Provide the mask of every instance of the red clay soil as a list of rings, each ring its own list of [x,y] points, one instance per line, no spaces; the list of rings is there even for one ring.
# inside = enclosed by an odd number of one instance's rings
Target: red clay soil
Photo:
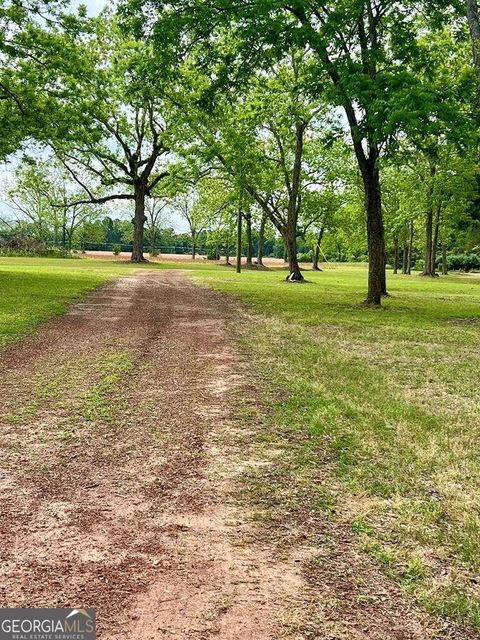
[[[192,264],[192,258],[190,254],[177,254],[163,253],[156,256],[151,256],[147,251],[144,255],[149,261],[156,262],[170,262]],[[118,261],[130,261],[131,257],[131,252],[122,252],[116,255],[111,251],[85,251],[83,256],[89,258]],[[288,268],[288,264],[283,259],[277,258],[267,257],[262,259],[265,267]],[[218,264],[220,265],[234,267],[234,261],[232,258],[229,265],[225,265],[225,257],[223,256],[217,261],[209,261],[209,264]],[[208,260],[205,255],[198,255],[194,258],[195,263],[204,263]],[[242,263],[246,269],[246,258],[242,258]],[[307,267],[312,266],[308,263]]]
[[[239,397],[255,397],[246,364],[232,341],[228,326],[236,308],[228,298],[190,283],[180,272],[142,271],[110,283],[70,309],[69,313],[46,324],[37,334],[0,352],[0,413],[0,606],[97,607],[98,637],[105,639],[275,640],[286,637],[295,638],[405,640],[445,637],[374,570],[365,578],[379,594],[367,604],[358,602],[349,584],[353,566],[360,576],[366,569],[350,547],[327,560],[342,575],[332,580],[332,571],[317,568],[314,581],[310,573],[312,549],[293,548],[279,557],[278,547],[256,532],[247,507],[239,505],[234,494],[243,468],[252,463],[249,444],[257,439],[252,425],[237,419]],[[334,613],[328,608],[336,596],[342,599]]]

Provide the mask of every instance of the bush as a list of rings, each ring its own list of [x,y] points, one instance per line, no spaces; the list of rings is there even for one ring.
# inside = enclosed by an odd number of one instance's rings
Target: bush
[[[297,256],[298,261],[301,262],[311,262],[313,259],[313,251],[308,251],[310,252],[303,253],[299,253]]]
[[[215,261],[219,259],[218,251],[216,246],[211,246],[213,247],[208,247],[207,252],[207,256],[206,256],[208,260],[213,260]]]
[[[62,258],[69,257],[73,257],[69,251],[63,247],[49,247],[42,241],[30,236],[15,236],[8,239],[0,239],[0,255],[18,257],[57,257]]]
[[[478,269],[480,269],[480,255],[474,254],[454,254],[447,257],[447,265],[449,270],[459,270],[467,272]]]
[[[22,252],[41,253],[47,250],[46,244],[42,241],[30,236],[15,236],[5,240],[0,241],[0,247],[2,251],[15,251]]]
[[[122,249],[122,246],[118,244],[117,244],[112,247],[112,251],[115,256],[117,256],[121,253]]]

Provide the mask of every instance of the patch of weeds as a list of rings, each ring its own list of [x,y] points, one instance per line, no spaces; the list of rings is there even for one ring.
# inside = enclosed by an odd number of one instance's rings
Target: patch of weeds
[[[133,368],[133,359],[131,353],[108,353],[100,358],[96,364],[96,371],[99,375],[100,379],[83,395],[80,410],[81,415],[88,421],[96,421],[111,422],[118,413],[122,411],[122,403],[117,397],[114,402],[114,396],[120,382]]]
[[[61,430],[59,431],[57,436],[59,441],[63,442],[64,443],[69,443],[76,439],[77,435],[77,434],[76,430],[74,426],[69,426],[71,427],[65,427]]]
[[[407,560],[406,565],[402,571],[401,580],[404,587],[409,591],[414,592],[417,586],[429,573],[428,569],[420,557],[414,556]]]
[[[41,461],[37,463],[37,467],[38,471],[42,474],[48,474],[52,468],[52,464],[45,461]]]
[[[385,548],[380,546],[376,544],[372,544],[366,547],[370,552],[383,566],[386,571],[392,578],[396,573],[395,569],[396,565],[396,556],[395,552],[390,549]]]
[[[232,595],[225,594],[219,598],[217,602],[215,602],[211,609],[205,613],[204,618],[208,621],[213,621],[225,614],[231,609],[234,604],[234,600]]]
[[[372,526],[368,523],[366,519],[362,517],[357,517],[359,518],[354,519],[351,526],[354,533],[358,535],[370,535],[374,532]]]
[[[38,400],[52,400],[57,398],[61,395],[65,388],[66,384],[64,377],[60,375],[55,376],[47,382],[44,381],[41,376],[38,376],[36,382],[34,389],[34,394]]]
[[[374,595],[366,593],[360,593],[356,596],[356,600],[358,604],[370,604],[376,602],[377,597]]]
[[[426,610],[433,614],[454,620],[454,621],[461,625],[465,620],[470,620],[473,628],[480,633],[480,597],[454,585],[450,585],[445,588],[439,588],[430,595],[426,595],[421,598],[421,601]]]
[[[32,419],[38,410],[39,406],[38,402],[35,400],[31,400],[26,404],[21,407],[14,412],[10,412],[3,417],[3,419],[7,424],[14,425],[24,424],[25,423]]]

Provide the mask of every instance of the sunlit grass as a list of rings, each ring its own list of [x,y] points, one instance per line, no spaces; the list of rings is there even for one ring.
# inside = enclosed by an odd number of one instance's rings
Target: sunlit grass
[[[244,318],[238,327],[242,343],[275,389],[285,390],[271,423],[291,431],[308,429],[308,440],[292,445],[298,453],[292,468],[291,491],[297,475],[304,484],[303,460],[333,461],[334,472],[324,488],[337,496],[336,514],[351,525],[361,547],[383,564],[386,573],[396,580],[428,610],[480,630],[480,416],[478,381],[480,377],[480,278],[475,275],[454,275],[438,279],[389,275],[390,296],[380,311],[361,307],[366,285],[366,269],[358,265],[329,269],[321,273],[306,272],[309,283],[298,285],[284,283],[279,272],[247,272],[240,275],[226,271],[205,271],[194,278],[236,296],[257,313],[247,325]],[[312,497],[319,487],[312,482]]]
[[[32,330],[41,322],[52,316],[64,312],[69,303],[115,276],[126,272],[130,265],[118,264],[114,262],[72,259],[18,258],[0,258],[0,345],[17,338]]]
[[[271,419],[273,443],[278,428],[295,433],[309,432],[307,440],[294,440],[288,453],[294,461],[288,486],[292,496],[311,492],[313,502],[325,510],[326,516],[348,522],[365,552],[374,556],[386,572],[429,610],[480,630],[480,407],[478,385],[480,378],[480,276],[457,274],[436,279],[388,274],[390,295],[380,310],[363,308],[367,275],[365,265],[332,266],[321,273],[306,271],[307,283],[300,285],[286,284],[283,270],[247,271],[237,275],[233,268],[202,262],[166,262],[140,266],[112,260],[0,259],[0,343],[24,334],[52,315],[62,313],[73,300],[112,278],[142,268],[194,270],[193,279],[238,297],[248,312],[237,329],[243,346],[272,389],[283,391],[281,403],[274,400]],[[306,484],[312,459],[320,466],[328,459],[320,503],[318,483]]]

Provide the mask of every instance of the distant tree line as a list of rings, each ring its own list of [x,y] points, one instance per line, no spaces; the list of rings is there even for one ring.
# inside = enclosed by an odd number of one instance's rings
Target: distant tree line
[[[400,173],[397,167],[387,166],[383,173],[383,206],[385,226],[386,265],[396,273],[410,274],[413,268],[424,273],[447,273],[449,269],[477,270],[480,241],[480,212],[476,158],[466,154],[461,155],[451,146],[435,161],[418,154],[411,155]],[[70,173],[61,162],[29,159],[19,163],[13,180],[3,194],[10,210],[0,215],[0,251],[36,253],[99,250],[132,252],[135,244],[135,208],[115,203],[110,216],[100,204],[81,201],[82,192]],[[164,192],[145,198],[145,220],[141,251],[153,255],[160,253],[201,254],[215,260],[233,261],[239,247],[249,266],[262,266],[263,257],[289,258],[285,239],[256,200],[244,198],[240,212],[242,235],[238,238],[239,209],[236,205],[236,195],[227,181],[207,173],[186,186],[172,180]],[[368,244],[363,219],[362,190],[352,169],[348,148],[337,143],[324,152],[323,164],[334,167],[332,174],[323,176],[321,187],[304,196],[302,214],[296,222],[295,260],[302,265],[309,262],[318,271],[322,262],[368,262]],[[431,224],[431,250],[426,259],[426,211]],[[173,213],[188,228],[189,232],[176,232],[171,223]]]

